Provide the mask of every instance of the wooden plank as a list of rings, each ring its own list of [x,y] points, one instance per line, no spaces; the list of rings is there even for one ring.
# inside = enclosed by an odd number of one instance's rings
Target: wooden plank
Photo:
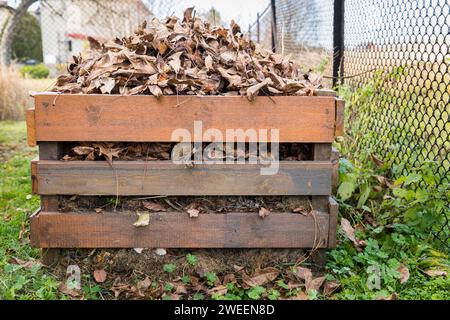
[[[314,161],[330,161],[331,159],[332,146],[330,143],[314,144]],[[331,193],[331,187],[330,189],[330,193],[324,196],[323,194],[313,194],[312,201],[313,208],[316,210],[327,212],[328,210],[328,201],[329,203],[328,197]],[[330,182],[331,185],[331,179]]]
[[[67,213],[41,212],[32,223],[32,245],[36,247],[51,248],[164,248],[296,248],[327,247],[328,232],[320,234],[316,231],[314,217],[287,213],[273,213],[262,220],[256,213],[200,214],[198,218],[194,219],[183,213],[152,213],[149,225],[144,227],[136,227],[132,224],[138,219],[134,213]],[[316,220],[323,230],[328,230],[329,215],[324,213],[316,213]]]
[[[36,138],[35,116],[35,109],[34,108],[26,110],[26,116],[27,134],[27,138],[28,144],[30,147],[34,147],[37,145]]]
[[[335,148],[333,146],[332,151],[331,159],[332,167],[332,187],[333,193],[335,193],[337,188],[339,176],[339,160],[340,156],[339,151]]]
[[[32,194],[35,195],[39,194],[38,186],[37,167],[38,162],[38,158],[36,158],[31,161],[31,171],[32,189]]]
[[[345,102],[343,99],[336,98],[336,109],[335,116],[336,114],[335,127],[335,136],[343,136],[345,133],[344,122]]]
[[[316,89],[318,90],[314,90],[314,96],[327,96],[336,97],[337,95],[336,91],[329,89]]]
[[[339,206],[337,202],[331,197],[329,199],[329,224],[328,233],[329,231],[328,240],[328,247],[331,248],[335,248],[337,243],[337,226],[338,214]]]
[[[166,161],[115,161],[111,167],[106,161],[41,161],[37,162],[37,189],[41,195],[122,195],[126,196],[135,195],[269,195],[329,195],[331,191],[331,177],[332,169],[330,161],[283,161],[279,162],[279,168],[278,173],[271,175],[261,175],[261,165],[241,164],[209,164],[196,165],[192,168]]]
[[[57,142],[39,142],[39,159],[44,160],[50,160],[55,161],[60,159],[63,155],[63,143]],[[41,209],[44,211],[57,211],[59,208],[59,196],[50,195],[41,195]],[[36,194],[39,189],[39,178],[37,173],[38,169],[36,163],[35,174],[37,183],[32,185],[36,190]]]
[[[158,99],[152,96],[86,95],[37,94],[35,98],[36,140],[41,141],[143,141],[150,142],[179,141],[178,137],[171,137],[175,129],[187,129],[193,135],[194,121],[202,121],[203,130],[214,128],[226,135],[226,129],[279,129],[279,142],[332,142],[334,138],[336,102],[333,96],[313,97],[288,96],[272,97],[258,97],[251,103],[246,97],[204,96],[165,96]],[[191,138],[198,141],[201,136]],[[216,139],[226,141],[226,137]],[[265,137],[259,136],[261,141]],[[203,140],[210,141],[212,138]]]

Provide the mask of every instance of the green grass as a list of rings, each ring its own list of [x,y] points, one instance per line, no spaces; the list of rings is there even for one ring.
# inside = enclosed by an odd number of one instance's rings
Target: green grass
[[[36,149],[26,147],[26,127],[24,122],[0,122],[0,157],[1,161],[0,168],[0,299],[54,299],[58,297],[57,288],[58,282],[39,262],[40,254],[39,250],[31,248],[29,242],[29,231],[28,218],[39,206],[38,196],[31,196],[30,173],[30,161],[36,154]]]

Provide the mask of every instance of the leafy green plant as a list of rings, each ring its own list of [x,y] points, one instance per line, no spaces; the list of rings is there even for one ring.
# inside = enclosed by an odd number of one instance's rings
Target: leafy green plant
[[[39,65],[28,65],[24,66],[20,69],[20,73],[21,73],[23,77],[27,77],[27,76],[33,79],[43,79],[48,77],[50,73],[50,71],[46,66],[42,64],[37,64]]]
[[[208,286],[213,286],[217,280],[217,275],[213,272],[205,272],[205,276],[207,283]]]
[[[197,256],[196,256],[192,254],[188,253],[186,256],[186,260],[188,264],[195,267],[195,265],[196,267],[198,263],[198,259]]]
[[[253,300],[256,300],[261,299],[262,295],[266,292],[266,289],[264,287],[260,286],[256,286],[247,290],[246,293],[249,298]]]
[[[163,267],[163,271],[170,274],[171,273],[172,273],[176,270],[176,266],[175,265],[170,263],[171,264],[164,264]]]

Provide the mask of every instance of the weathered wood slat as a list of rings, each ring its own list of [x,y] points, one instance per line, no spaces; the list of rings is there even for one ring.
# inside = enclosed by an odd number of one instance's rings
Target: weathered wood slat
[[[336,98],[336,113],[335,136],[343,136],[345,133],[344,122],[345,102],[343,99]]]
[[[34,147],[37,145],[36,138],[35,116],[35,109],[34,108],[26,110],[26,115],[27,135],[27,140],[28,144],[30,147]]]
[[[35,97],[35,124],[37,141],[143,141],[150,142],[179,141],[171,136],[175,129],[184,128],[193,133],[194,121],[202,121],[204,131],[210,128],[219,129],[225,137],[226,129],[279,129],[279,142],[333,142],[335,133],[336,107],[335,97],[331,96],[301,97],[291,96],[269,97],[257,97],[252,103],[245,97],[205,96],[165,96],[158,99],[148,96],[38,94]]]
[[[40,161],[36,163],[36,178],[35,191],[42,195],[189,195],[315,195],[331,195],[331,184],[332,166],[330,161],[280,162],[278,172],[274,175],[261,175],[261,165],[239,164],[232,164],[196,165],[192,168],[166,161],[115,161],[111,167],[107,162],[101,161]]]
[[[311,216],[304,216],[300,214],[274,213],[262,219],[255,213],[202,214],[197,218],[189,218],[188,214],[178,213],[155,213],[151,215],[149,226],[139,227],[132,226],[138,217],[132,213],[69,213],[41,212],[31,220],[31,242],[34,247],[49,248],[164,248],[300,248],[327,247],[329,215],[324,213],[316,213],[315,219]]]
[[[337,202],[331,197],[329,199],[329,218],[328,239],[328,247],[331,248],[335,248],[337,243],[337,226],[338,214],[339,206]]]

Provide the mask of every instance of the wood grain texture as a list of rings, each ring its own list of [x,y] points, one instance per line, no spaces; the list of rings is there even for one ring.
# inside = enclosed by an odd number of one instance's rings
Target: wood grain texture
[[[261,165],[241,164],[232,164],[196,165],[192,168],[166,161],[115,161],[111,167],[106,161],[42,161],[37,162],[37,183],[34,191],[42,195],[122,195],[126,196],[137,195],[261,195],[331,195],[331,181],[332,167],[330,161],[318,161],[280,162],[278,173],[274,175],[260,175]]]
[[[35,116],[35,109],[34,108],[26,110],[26,116],[27,136],[27,140],[28,144],[30,147],[34,147],[37,145],[36,138]]]
[[[31,161],[31,175],[32,189],[32,193],[33,195],[37,195],[39,194],[38,185],[37,168],[38,160],[39,162],[38,158],[36,158]]]
[[[339,177],[339,161],[340,155],[339,151],[335,148],[333,146],[332,151],[331,157],[332,169],[332,189],[333,193],[335,193],[337,189]]]
[[[328,247],[331,248],[335,248],[337,243],[337,225],[339,206],[337,202],[331,197],[329,199],[329,214],[328,243]]]
[[[31,243],[34,247],[49,248],[221,248],[310,248],[315,246],[314,239],[323,247],[327,246],[329,215],[324,213],[316,213],[316,220],[320,230],[326,230],[319,235],[312,216],[304,216],[300,214],[280,213],[272,213],[263,220],[255,213],[200,214],[198,218],[191,218],[185,213],[152,213],[149,226],[141,227],[132,226],[138,217],[133,213],[66,213],[42,212],[31,220]]]
[[[316,89],[318,90],[314,90],[314,96],[328,96],[335,97],[337,96],[337,92],[333,90],[329,89]]]
[[[336,98],[336,111],[335,132],[335,136],[343,136],[345,133],[344,122],[345,102],[343,99]]]
[[[329,143],[322,143],[320,144],[314,144],[314,161],[326,161],[331,163],[332,145]],[[313,194],[312,199],[312,205],[315,210],[324,211],[328,211],[329,195],[331,195],[331,186],[332,182],[330,178],[330,191],[327,195],[319,194]]]
[[[225,135],[226,129],[279,129],[280,142],[330,142],[334,140],[336,103],[334,96],[310,97],[283,96],[279,97],[257,97],[252,103],[245,97],[205,96],[165,96],[158,99],[150,96],[39,94],[35,96],[36,141],[140,141],[149,142],[180,141],[172,136],[174,129],[183,128],[189,130],[193,136],[193,122],[202,120],[204,131],[210,128],[218,129]],[[224,136],[222,140],[228,140]]]
[[[57,160],[62,157],[64,152],[63,147],[63,143],[59,142],[39,142],[39,159],[44,160]],[[57,211],[59,208],[59,204],[60,200],[58,195],[40,195],[41,203],[41,209],[44,211]],[[36,183],[32,183],[32,187],[37,189],[36,190],[32,189],[34,193],[38,193],[38,187],[37,162],[35,165],[35,171]]]

